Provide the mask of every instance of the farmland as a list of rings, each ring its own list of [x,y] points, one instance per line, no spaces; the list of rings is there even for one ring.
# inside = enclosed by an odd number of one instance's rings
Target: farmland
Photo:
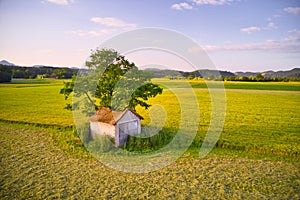
[[[59,95],[59,90],[62,86],[62,81],[49,82],[45,81],[39,81],[34,83],[29,80],[31,82],[26,84],[20,81],[17,81],[16,84],[1,84],[0,95],[1,93],[0,100],[1,104],[0,107],[1,113],[0,119],[22,122],[58,125],[64,126],[73,125],[72,113],[62,108],[64,107],[65,101],[62,95]]]
[[[225,82],[227,106],[225,124],[216,148],[205,158],[200,160],[197,156],[201,145],[209,126],[211,113],[209,92],[202,81],[190,81],[193,90],[185,88],[181,80],[170,81],[163,79],[155,79],[154,82],[164,85],[167,83],[181,94],[184,101],[188,102],[192,90],[195,94],[198,101],[201,115],[196,137],[190,148],[184,156],[172,164],[160,170],[143,174],[130,174],[113,170],[96,161],[85,149],[72,129],[73,124],[72,113],[63,109],[65,101],[59,90],[62,86],[62,81],[45,80],[28,82],[22,81],[0,85],[0,132],[1,172],[0,177],[1,197],[5,199],[34,198],[42,199],[47,198],[107,198],[111,199],[128,198],[174,198],[178,199],[189,198],[201,198],[217,199],[221,198],[276,199],[298,198],[300,184],[299,180],[300,134],[300,83],[251,83]],[[180,117],[180,111],[179,104],[172,90],[165,89],[162,95],[150,100],[150,104],[163,106],[167,115],[167,119],[164,128],[171,130],[178,128]],[[138,109],[139,113],[145,117],[144,125],[150,122],[149,111]],[[219,82],[212,82],[216,89],[220,87]]]

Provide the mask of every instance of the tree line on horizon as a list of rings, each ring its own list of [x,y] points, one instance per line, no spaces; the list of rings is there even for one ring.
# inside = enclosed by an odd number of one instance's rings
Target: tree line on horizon
[[[296,68],[288,71],[270,72],[257,73],[249,72],[242,72],[234,73],[227,71],[216,70],[202,69],[190,72],[186,72],[173,70],[169,70],[147,69],[147,70],[152,72],[156,78],[166,78],[172,80],[179,79],[198,80],[200,79],[218,81],[233,81],[256,82],[281,82],[296,81],[300,81],[300,68]]]
[[[260,73],[258,73],[255,77],[254,75],[248,76],[238,76],[240,75],[226,76],[219,75],[217,76],[213,75],[205,76],[194,76],[196,77],[191,76],[185,77],[185,79],[192,80],[201,78],[205,80],[222,81],[230,81],[249,82],[283,82],[296,81],[300,81],[300,77],[281,77],[277,76],[267,77],[264,76]]]
[[[254,73],[246,72],[234,73],[227,71],[210,70],[206,69],[189,72],[180,71],[174,70],[150,69],[144,69],[149,72],[156,78],[181,79],[189,79],[189,80],[202,78],[206,80],[225,81],[234,81],[257,82],[268,82],[277,82],[300,81],[300,68],[296,68],[288,71],[284,71],[269,73]],[[55,67],[48,66],[32,67],[12,66],[4,65],[0,64],[0,82],[9,82],[13,79],[40,79],[45,78],[66,79],[70,79],[79,72],[79,68]]]
[[[0,65],[0,82],[10,82],[12,78],[13,79],[34,79],[38,78],[41,79],[45,78],[66,79],[71,79],[72,77],[73,76],[77,74],[78,70],[78,69],[74,68],[60,67],[50,67],[50,66],[32,67],[10,66],[6,65]]]

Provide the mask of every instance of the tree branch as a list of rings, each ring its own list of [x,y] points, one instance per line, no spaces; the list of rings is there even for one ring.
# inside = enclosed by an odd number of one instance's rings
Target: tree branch
[[[97,107],[97,106],[88,94],[86,91],[85,93],[90,102],[96,107]]]

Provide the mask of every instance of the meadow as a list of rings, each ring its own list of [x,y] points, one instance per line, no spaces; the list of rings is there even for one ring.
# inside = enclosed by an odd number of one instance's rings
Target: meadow
[[[212,88],[221,88],[225,87],[227,89],[243,89],[250,90],[248,89],[257,90],[273,90],[296,91],[300,91],[300,83],[298,82],[249,82],[227,81],[223,82],[219,81],[207,81],[211,84],[209,86]],[[163,84],[161,85],[166,84],[170,85],[171,88],[185,88],[186,86],[185,81],[181,80],[171,80],[164,78],[155,78],[151,80],[156,83]],[[191,87],[194,88],[207,88],[207,85],[205,81],[201,79],[197,80],[190,80],[188,81]]]
[[[72,112],[63,109],[66,102],[63,96],[59,95],[59,91],[62,86],[63,81],[45,80],[34,81],[29,79],[27,84],[25,80],[18,80],[10,84],[1,84],[0,89],[0,109],[1,111],[0,116],[0,120],[15,121],[19,123],[29,123],[45,125],[72,126],[73,124]]]
[[[39,199],[68,198],[91,198],[95,197],[112,199],[127,198],[170,198],[182,199],[199,198],[218,199],[222,198],[253,199],[298,199],[300,184],[299,178],[300,130],[300,83],[255,83],[225,82],[227,106],[224,128],[214,150],[205,159],[199,159],[198,154],[201,145],[209,126],[211,113],[209,92],[202,81],[190,81],[191,89],[185,88],[181,80],[154,79],[153,81],[163,85],[167,83],[182,95],[184,102],[188,103],[192,89],[195,94],[199,104],[200,111],[200,125],[193,143],[184,156],[174,163],[160,170],[143,174],[130,174],[113,170],[105,166],[91,156],[85,149],[73,128],[74,124],[71,112],[63,109],[66,102],[59,91],[62,86],[62,81],[51,80],[31,81],[30,82],[19,80],[11,84],[0,84],[0,130],[1,174],[0,183],[2,199],[35,198]],[[151,104],[162,106],[167,117],[161,133],[175,134],[180,122],[180,107],[173,90],[165,88],[163,94],[153,99],[149,100]],[[150,139],[145,139],[141,142],[137,140],[130,141],[130,145],[126,148],[133,151],[138,151],[147,146],[149,150],[154,150],[160,147],[152,144]],[[138,109],[137,111],[145,118],[143,125],[151,123],[149,111]],[[221,87],[219,82],[211,82],[217,88]]]

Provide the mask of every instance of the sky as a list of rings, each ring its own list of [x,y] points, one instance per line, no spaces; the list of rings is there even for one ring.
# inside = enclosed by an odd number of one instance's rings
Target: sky
[[[153,27],[176,31],[197,42],[205,51],[217,69],[232,71],[249,71],[288,70],[300,66],[300,0],[150,0],[25,0],[0,0],[0,60],[6,60],[15,64],[23,66],[42,65],[76,67],[82,66],[90,54],[92,49],[96,49],[101,43],[121,33],[138,29]],[[180,62],[176,59],[171,59],[162,53],[160,60],[171,60],[163,64],[175,69],[188,70],[188,63]],[[138,65],[144,65],[143,60],[150,56],[139,56],[134,62]],[[159,57],[159,52],[156,52],[154,58]],[[160,61],[152,61],[156,64],[160,64]],[[133,55],[128,58],[134,59]]]

